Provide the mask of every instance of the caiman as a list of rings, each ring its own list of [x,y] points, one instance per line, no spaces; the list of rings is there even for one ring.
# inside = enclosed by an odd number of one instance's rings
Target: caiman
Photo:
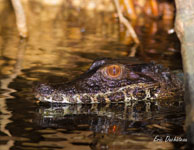
[[[89,69],[84,73],[74,80],[65,84],[39,84],[35,89],[36,96],[40,101],[44,102],[63,103],[67,103],[71,104],[80,103],[88,104],[93,103],[119,103],[128,102],[132,100],[149,100],[162,99],[179,98],[183,96],[183,85],[182,81],[178,78],[176,74],[159,64],[153,63],[154,62],[148,63],[142,62],[132,58],[122,59],[117,59],[105,58],[103,59],[99,59],[93,62]]]

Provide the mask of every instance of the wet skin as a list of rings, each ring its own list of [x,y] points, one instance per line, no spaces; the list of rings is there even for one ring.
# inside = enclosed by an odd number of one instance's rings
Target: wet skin
[[[35,92],[36,97],[41,101],[45,102],[64,103],[69,103],[71,104],[76,103],[109,103],[128,102],[132,100],[143,100],[166,99],[173,98],[183,96],[183,84],[175,74],[168,69],[159,64],[151,63],[145,63],[137,60],[133,58],[121,59],[117,59],[106,58],[102,59],[99,59],[93,62],[90,68],[78,78],[72,81],[65,84],[40,84],[36,87]]]

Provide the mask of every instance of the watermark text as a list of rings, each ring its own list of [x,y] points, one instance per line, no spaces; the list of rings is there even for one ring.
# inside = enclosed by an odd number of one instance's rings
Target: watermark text
[[[178,136],[171,136],[167,135],[166,137],[162,137],[158,135],[156,135],[153,140],[155,142],[187,142],[187,138]]]

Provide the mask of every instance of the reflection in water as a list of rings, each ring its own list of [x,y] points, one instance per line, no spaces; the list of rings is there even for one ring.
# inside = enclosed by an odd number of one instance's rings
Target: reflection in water
[[[19,49],[17,56],[15,65],[13,69],[14,70],[10,70],[12,73],[5,78],[1,79],[0,86],[1,84],[0,88],[1,90],[5,90],[5,92],[1,95],[0,100],[0,113],[1,111],[0,120],[0,131],[10,137],[12,137],[12,136],[9,130],[6,129],[6,127],[9,123],[13,122],[9,119],[12,117],[12,112],[8,110],[8,107],[6,103],[6,99],[11,99],[14,97],[10,95],[11,93],[15,92],[15,90],[11,88],[9,88],[10,83],[12,83],[15,78],[21,73],[22,65],[22,64],[24,53],[26,46],[26,41],[22,40],[21,40],[19,44],[18,51]],[[14,142],[15,141],[10,138],[6,145],[2,146],[0,146],[0,149],[6,150],[13,146]]]
[[[144,119],[149,119],[161,111],[170,109],[183,109],[184,107],[183,102],[182,100],[170,101],[164,101],[158,100],[153,102],[147,101],[131,101],[130,103],[106,104],[77,104],[73,105],[69,104],[65,105],[66,104],[59,104],[55,103],[53,104],[40,102],[38,111],[37,112],[39,115],[40,122],[39,123],[44,126],[44,119],[51,119],[55,120],[62,119],[67,116],[88,115],[94,115],[111,118],[115,118],[121,120],[141,121]],[[52,122],[51,124],[45,124],[45,126],[52,126]]]
[[[157,145],[152,141],[157,134],[164,138],[168,135],[175,136],[181,133],[173,133],[174,129],[174,125],[170,118],[177,119],[176,116],[170,116],[169,111],[176,113],[182,111],[184,107],[182,100],[170,101],[161,101],[159,100],[154,102],[135,101],[128,104],[104,104],[82,105],[72,105],[50,104],[41,103],[37,111],[37,118],[33,121],[45,128],[59,128],[66,129],[66,133],[70,132],[79,131],[92,131],[88,136],[83,136],[81,132],[79,134],[77,138],[73,139],[66,139],[72,143],[76,143],[79,145],[84,144],[99,148],[106,147],[110,147],[114,146],[118,147],[122,145],[123,148],[129,148],[129,144],[132,142],[134,146],[142,146],[142,148],[146,148],[144,141],[148,141],[149,145]],[[166,143],[163,148],[172,148],[172,144]],[[178,114],[183,116],[185,114]],[[68,135],[63,135],[66,137]]]

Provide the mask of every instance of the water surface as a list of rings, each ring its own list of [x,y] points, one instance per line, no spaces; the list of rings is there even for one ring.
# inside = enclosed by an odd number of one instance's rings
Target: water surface
[[[98,13],[93,11],[89,13],[83,10],[77,10],[73,8],[61,9],[64,7],[46,8],[35,3],[30,5],[28,14],[29,32],[30,37],[26,40],[19,38],[15,25],[15,21],[13,12],[8,3],[1,11],[0,24],[0,130],[0,149],[5,150],[31,150],[78,149],[82,150],[93,149],[177,149],[184,148],[185,142],[152,142],[156,136],[164,139],[167,136],[176,137],[185,137],[183,128],[185,116],[184,105],[182,99],[178,99],[165,101],[158,101],[150,103],[140,102],[132,102],[128,104],[90,105],[65,105],[61,106],[57,105],[38,105],[33,94],[33,87],[36,82],[66,82],[78,76],[86,70],[94,59],[101,57],[111,57],[116,58],[134,55],[140,59],[148,62],[154,61],[172,69],[181,69],[180,45],[175,34],[168,34],[168,30],[173,28],[173,21],[162,21],[146,19],[137,21],[135,28],[141,41],[141,45],[135,51],[126,32],[118,25],[117,20],[111,13],[105,12]]]

